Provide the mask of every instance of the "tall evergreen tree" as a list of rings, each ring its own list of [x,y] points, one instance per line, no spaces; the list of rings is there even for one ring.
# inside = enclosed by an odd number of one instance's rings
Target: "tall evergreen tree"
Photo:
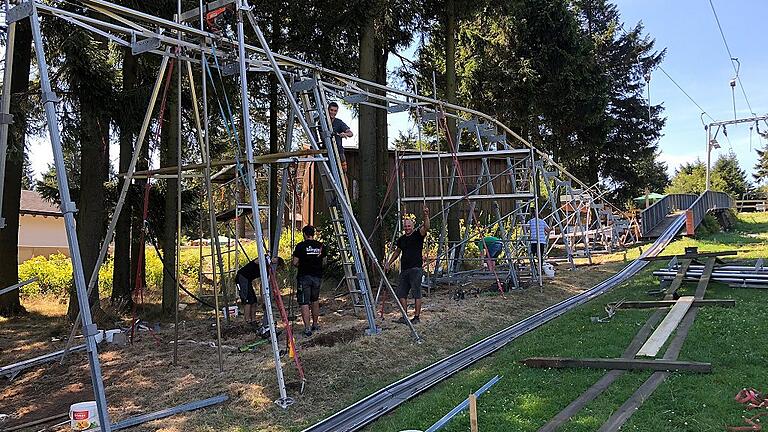
[[[5,287],[18,283],[18,247],[19,209],[23,170],[24,152],[29,112],[30,69],[32,53],[31,49],[32,41],[31,27],[28,18],[17,22],[14,45],[13,66],[10,83],[4,83],[11,86],[11,98],[10,112],[14,117],[14,123],[9,125],[8,148],[5,171],[2,212],[6,225],[0,231],[0,268],[0,287]],[[25,311],[20,302],[18,289],[0,296],[0,316],[11,316],[20,314]]]
[[[724,184],[720,190],[729,194],[734,198],[739,199],[743,199],[746,194],[751,191],[752,186],[747,179],[745,171],[740,168],[737,158],[733,150],[725,154],[721,154],[715,162],[712,168],[711,172],[718,176]]]
[[[768,141],[762,149],[757,149],[755,150],[758,156],[758,162],[755,164],[753,176],[754,180],[761,185],[768,177]]]

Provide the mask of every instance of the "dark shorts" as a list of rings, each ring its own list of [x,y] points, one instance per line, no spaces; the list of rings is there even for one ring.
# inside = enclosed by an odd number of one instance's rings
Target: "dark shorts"
[[[316,276],[304,275],[297,278],[297,300],[300,305],[308,305],[313,302],[317,302],[319,300],[319,296],[321,283],[321,278]]]
[[[498,258],[502,250],[503,246],[504,245],[500,242],[496,242],[488,245],[486,245],[487,249],[487,253],[489,254],[491,258]],[[485,255],[485,251],[481,251],[484,253]]]
[[[541,250],[541,256],[545,258],[547,250],[547,246],[546,244],[538,243],[531,243],[530,246],[530,251],[534,259],[538,259],[538,254],[537,250]]]
[[[401,271],[399,278],[399,282],[397,290],[397,294],[399,299],[407,298],[410,291],[413,299],[420,299],[422,296],[421,289],[421,285],[423,272],[422,268],[418,267],[416,268],[412,268]]]
[[[242,303],[246,305],[257,304],[257,297],[251,281],[250,281],[245,277],[241,275],[237,275],[237,280],[238,292]]]

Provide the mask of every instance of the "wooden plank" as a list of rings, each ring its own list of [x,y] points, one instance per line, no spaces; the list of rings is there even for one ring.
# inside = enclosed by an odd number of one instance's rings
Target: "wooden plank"
[[[601,379],[590,387],[576,399],[567,406],[556,415],[546,424],[537,431],[539,432],[553,432],[595,399],[601,394],[617,379],[626,372],[622,370],[611,370],[604,375]],[[623,358],[633,358],[652,332],[654,327],[658,324],[665,315],[663,310],[657,310],[648,319],[638,332],[622,355]]]
[[[673,307],[677,300],[660,300],[658,301],[626,301],[620,304],[616,304],[617,309],[635,309],[656,308]],[[692,306],[700,307],[705,306],[735,307],[735,300],[731,299],[694,299]]]
[[[672,260],[671,259],[676,257],[679,259],[691,259],[711,257],[727,256],[731,256],[736,255],[738,251],[733,251],[711,252],[693,254],[689,255],[684,254],[680,255],[663,255],[652,257],[645,257],[639,258],[640,260],[647,261]]]
[[[554,357],[532,357],[520,361],[529,367],[548,368],[578,368],[601,369],[624,370],[643,370],[666,371],[681,371],[707,373],[711,372],[712,368],[711,363],[695,362],[688,362],[672,360],[633,359],[621,358],[611,358],[607,359],[597,358],[586,358],[582,359]]]
[[[692,262],[692,260],[687,259],[682,261],[682,262],[675,277],[669,287],[664,291],[664,295],[665,299],[672,299],[677,290],[680,288],[685,279],[685,276]]]
[[[668,314],[650,337],[637,353],[638,356],[647,356],[652,357],[656,356],[661,348],[666,342],[691,307],[694,299],[691,295],[680,298],[670,310]]]
[[[601,432],[616,432],[624,424],[663,381],[669,376],[670,372],[654,372],[638,390],[603,424],[599,430]],[[676,360],[679,355],[680,351],[698,312],[698,308],[692,307],[679,326],[675,337],[668,348],[663,359],[672,360]]]
[[[470,393],[469,398],[470,427],[471,432],[478,432],[478,426],[477,403],[477,398],[474,393]]]
[[[695,299],[703,299],[705,293],[711,278],[715,263],[717,258],[715,257],[710,257],[707,261],[704,268],[696,289],[695,294]]]

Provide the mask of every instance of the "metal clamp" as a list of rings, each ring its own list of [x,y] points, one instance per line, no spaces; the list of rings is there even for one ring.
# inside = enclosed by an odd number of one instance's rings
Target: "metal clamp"
[[[43,92],[42,99],[43,104],[52,103],[58,103],[60,100],[57,95],[54,91],[49,91],[51,92]]]
[[[14,123],[13,116],[12,114],[6,113],[0,113],[0,125],[5,124],[12,124]]]
[[[96,324],[94,322],[83,327],[83,333],[85,337],[88,337],[95,336],[99,331]]]
[[[235,63],[228,63],[230,64],[226,64],[222,65],[220,69],[223,76],[233,76],[238,74],[239,72],[239,64]]]
[[[7,12],[6,21],[8,24],[13,23],[31,16],[33,10],[33,6],[32,2],[24,2],[14,7]]]
[[[73,213],[71,214],[77,213],[78,210],[75,204],[76,203],[69,201],[71,202],[62,202],[60,206],[61,208],[62,214]]]
[[[281,398],[274,401],[275,404],[284,409],[286,409],[290,406],[294,404],[295,400],[293,398],[289,397],[284,397],[286,398]]]
[[[133,55],[137,55],[154,50],[159,49],[161,45],[161,42],[159,38],[155,37],[146,38],[141,40],[137,40],[135,32],[132,36],[131,46]]]

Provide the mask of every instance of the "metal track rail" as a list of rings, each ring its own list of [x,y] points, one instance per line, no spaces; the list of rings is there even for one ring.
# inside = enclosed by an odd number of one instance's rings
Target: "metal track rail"
[[[619,272],[597,285],[586,291],[547,308],[458,352],[388,386],[310,427],[306,428],[303,432],[349,432],[358,430],[382,416],[399,405],[470,365],[502,348],[508,343],[546,323],[585,303],[603,294],[641,271],[649,262],[638,259],[632,262]],[[640,258],[657,256],[672,240],[685,224],[685,215],[680,215]]]

